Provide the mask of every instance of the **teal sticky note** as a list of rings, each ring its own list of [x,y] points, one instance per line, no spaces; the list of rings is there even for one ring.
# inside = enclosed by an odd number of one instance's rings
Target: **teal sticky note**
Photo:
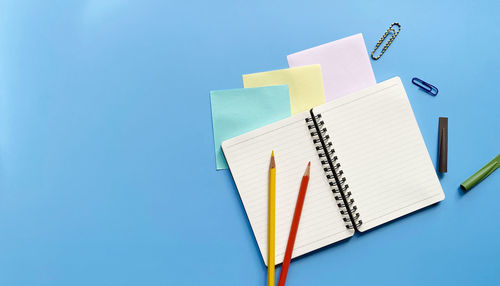
[[[221,149],[221,144],[223,141],[237,136],[290,116],[291,112],[288,86],[283,85],[273,86],[224,90],[216,90],[210,92],[213,128],[217,170],[227,169],[228,167]]]

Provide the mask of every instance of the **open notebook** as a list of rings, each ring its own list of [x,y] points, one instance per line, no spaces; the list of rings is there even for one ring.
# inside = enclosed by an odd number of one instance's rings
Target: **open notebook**
[[[223,150],[265,263],[267,266],[267,217],[268,169],[271,150],[275,151],[277,169],[276,178],[276,265],[282,262],[303,172],[307,162],[311,162],[310,179],[293,252],[295,257],[352,236],[356,230],[362,232],[444,199],[444,194],[432,164],[400,78],[396,77],[371,87],[320,106],[221,143]]]

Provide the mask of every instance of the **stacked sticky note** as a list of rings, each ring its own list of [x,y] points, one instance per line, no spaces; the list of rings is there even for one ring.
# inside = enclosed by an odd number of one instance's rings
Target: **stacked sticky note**
[[[290,102],[291,114],[296,114],[310,109],[321,104],[325,103],[322,75],[320,65],[311,65],[308,66],[293,68],[243,75],[243,84],[245,88],[279,85],[288,85],[290,93],[289,98]]]
[[[243,75],[243,84],[244,88],[210,91],[216,162],[217,170],[228,169],[220,145],[223,141],[237,136],[282,119],[294,114],[306,111],[321,104],[370,86],[376,83],[362,34],[358,34],[295,53],[287,56],[290,68]]]
[[[224,156],[220,147],[222,141],[226,140],[290,116],[290,111],[289,88],[285,85],[253,88],[245,88],[226,90],[216,90],[210,92],[211,105],[216,158],[216,166],[218,170],[228,168]]]

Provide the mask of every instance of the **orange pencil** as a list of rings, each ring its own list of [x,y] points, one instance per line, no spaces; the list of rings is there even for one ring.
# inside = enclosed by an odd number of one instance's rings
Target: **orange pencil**
[[[285,284],[287,274],[291,259],[294,244],[297,232],[301,214],[304,201],[309,180],[310,168],[310,162],[309,162],[306,169],[302,179],[298,196],[293,218],[291,227],[286,248],[285,254],[279,280],[278,286],[284,286]]]

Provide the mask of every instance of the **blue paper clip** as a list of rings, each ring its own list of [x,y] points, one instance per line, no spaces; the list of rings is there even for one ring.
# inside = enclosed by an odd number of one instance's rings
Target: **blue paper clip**
[[[434,86],[422,80],[415,77],[412,79],[412,83],[416,85],[422,89],[427,93],[432,95],[435,96],[438,94],[438,89]]]

